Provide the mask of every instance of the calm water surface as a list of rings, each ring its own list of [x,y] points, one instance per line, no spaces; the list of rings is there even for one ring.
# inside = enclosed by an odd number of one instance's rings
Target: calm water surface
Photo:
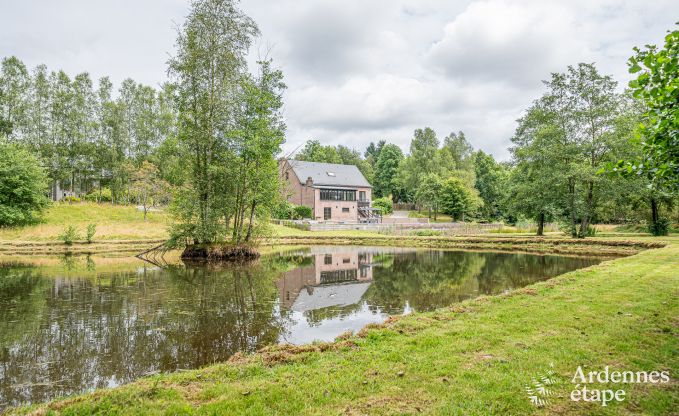
[[[601,259],[507,253],[420,250],[355,247],[313,247],[269,255],[250,266],[168,266],[161,269],[135,259],[74,257],[31,260],[30,264],[10,260],[0,263],[0,410],[7,406],[48,400],[55,397],[126,383],[146,374],[194,368],[225,360],[238,351],[253,351],[265,345],[283,342],[306,343],[315,340],[331,340],[347,330],[357,331],[366,324],[384,321],[389,315],[431,310],[483,294],[496,294],[576,269],[598,263]]]

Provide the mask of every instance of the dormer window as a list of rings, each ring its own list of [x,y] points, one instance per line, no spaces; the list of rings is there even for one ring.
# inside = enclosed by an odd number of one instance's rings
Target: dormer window
[[[327,175],[331,177],[335,177],[337,175],[333,172],[327,171],[329,172],[326,172]]]

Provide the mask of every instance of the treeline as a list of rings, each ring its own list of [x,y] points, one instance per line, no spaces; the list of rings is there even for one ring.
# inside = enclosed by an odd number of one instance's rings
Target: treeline
[[[177,33],[176,49],[167,66],[171,81],[156,89],[126,79],[116,92],[108,77],[101,78],[95,86],[87,72],[71,78],[64,71],[49,72],[43,64],[31,71],[16,57],[3,58],[0,76],[0,146],[12,157],[0,157],[0,166],[29,152],[28,168],[42,167],[50,185],[45,184],[39,177],[25,188],[31,190],[30,201],[16,206],[17,195],[0,191],[0,226],[24,224],[33,220],[44,205],[38,190],[44,188],[54,200],[87,198],[98,201],[110,200],[114,203],[134,203],[144,207],[144,213],[160,200],[169,203],[173,218],[170,245],[197,244],[231,241],[237,244],[249,241],[260,232],[257,219],[267,219],[271,209],[280,199],[277,158],[284,139],[285,126],[282,115],[283,74],[267,59],[262,59],[251,73],[245,60],[253,40],[259,33],[256,23],[238,9],[233,0],[197,0],[191,3],[191,11]],[[10,213],[11,220],[3,221],[2,211]],[[12,169],[10,175],[22,170]]]
[[[634,98],[630,92],[618,93],[617,84],[610,76],[601,75],[593,64],[580,64],[562,73],[555,73],[545,84],[546,92],[525,111],[512,138],[511,161],[499,162],[481,150],[474,150],[463,132],[451,133],[441,141],[431,128],[416,129],[406,155],[398,146],[383,140],[370,144],[363,153],[343,146],[323,146],[317,141],[310,141],[296,155],[296,159],[333,163],[344,163],[357,165],[372,185],[375,197],[389,196],[396,203],[412,203],[425,210],[435,219],[440,211],[457,220],[503,221],[513,223],[520,219],[527,219],[537,223],[538,234],[542,234],[545,222],[555,222],[572,236],[583,237],[593,234],[592,223],[648,222],[661,228],[660,233],[665,233],[669,225],[668,217],[677,215],[677,195],[673,188],[660,186],[649,174],[618,175],[609,168],[623,160],[642,160],[644,155],[642,142],[638,140],[638,128],[645,118],[644,102]]]
[[[40,65],[30,71],[17,57],[3,58],[0,73],[0,136],[5,136],[9,141],[25,146],[38,156],[48,175],[50,182],[50,196],[55,200],[67,195],[74,197],[93,193],[113,202],[128,203],[132,196],[130,185],[145,161],[159,167],[167,179],[176,180],[171,169],[173,165],[166,163],[169,152],[163,152],[161,148],[166,141],[176,136],[177,115],[172,96],[172,85],[166,84],[158,90],[126,78],[116,91],[108,77],[102,77],[95,84],[88,73],[84,72],[71,77],[63,71],[49,71],[45,65]]]

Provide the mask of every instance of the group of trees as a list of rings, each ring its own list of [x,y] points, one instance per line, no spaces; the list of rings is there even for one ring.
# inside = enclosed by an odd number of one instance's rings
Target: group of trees
[[[30,222],[46,203],[46,195],[58,200],[65,192],[92,200],[139,204],[145,213],[157,202],[170,202],[176,221],[171,233],[173,242],[209,243],[228,240],[238,243],[249,241],[257,231],[256,224],[280,204],[277,161],[285,133],[282,111],[283,75],[268,58],[260,60],[254,73],[249,70],[245,59],[258,30],[256,23],[237,8],[234,0],[196,0],[176,39],[177,51],[168,63],[171,80],[157,89],[126,79],[116,92],[107,76],[94,84],[86,72],[71,78],[62,71],[50,71],[42,64],[30,71],[17,57],[3,58],[0,70],[0,172],[8,178],[0,187],[0,206],[15,200],[20,208],[0,211],[0,226]],[[537,221],[539,234],[547,221],[558,223],[573,236],[583,237],[591,233],[590,223],[636,221],[648,218],[659,234],[667,230],[665,217],[674,208],[679,190],[679,91],[677,87],[679,31],[669,33],[664,48],[639,49],[630,61],[630,71],[638,76],[623,93],[611,77],[600,74],[593,64],[579,64],[545,81],[545,92],[524,113],[512,138],[511,161],[498,163],[491,155],[474,149],[463,132],[452,132],[440,140],[432,128],[415,129],[407,154],[397,145],[383,140],[370,144],[364,152],[344,146],[323,145],[312,139],[294,156],[300,160],[356,165],[373,187],[373,198],[389,198],[396,203],[411,203],[435,219],[441,212],[457,220],[515,221],[520,218]],[[23,187],[11,181],[20,175],[33,179],[33,185]]]
[[[13,151],[3,154],[2,166],[28,153],[35,163],[25,168],[27,172],[34,168],[43,174],[31,189],[39,194],[25,216],[6,211],[0,225],[14,225],[31,222],[50,196],[54,199],[85,197],[90,200],[138,204],[146,215],[150,207],[159,202],[171,203],[170,209],[176,220],[171,231],[171,242],[210,243],[230,240],[237,244],[252,239],[258,217],[265,217],[279,198],[277,160],[285,129],[281,113],[283,84],[281,72],[267,59],[261,59],[254,74],[247,69],[246,56],[258,29],[254,21],[240,11],[233,0],[197,0],[192,3],[190,14],[178,32],[176,52],[168,63],[171,80],[157,89],[126,80],[115,93],[108,77],[101,78],[95,86],[87,73],[78,74],[72,79],[63,71],[49,72],[43,64],[30,71],[15,57],[3,58],[0,80],[0,146]]]
[[[435,220],[441,211],[459,221],[468,217],[480,218],[500,218],[502,181],[506,176],[506,166],[496,162],[492,156],[480,151],[475,151],[462,132],[448,134],[442,144],[432,128],[416,129],[407,155],[395,144],[383,140],[369,144],[362,156],[359,151],[342,146],[323,146],[316,140],[309,141],[295,157],[296,159],[320,162],[352,164],[357,166],[372,185],[374,198],[389,197],[396,203],[412,203],[427,210]]]
[[[178,50],[169,63],[178,107],[178,133],[177,152],[187,165],[187,177],[175,197],[173,212],[178,220],[171,232],[171,241],[201,244],[229,240],[236,244],[249,241],[255,232],[256,219],[261,216],[266,217],[279,197],[278,167],[276,157],[280,153],[285,127],[281,113],[284,85],[281,71],[274,69],[271,60],[260,60],[258,73],[252,74],[247,71],[246,56],[253,39],[259,32],[255,22],[236,8],[232,0],[197,0],[192,5],[192,10],[179,32],[177,40]]]
[[[0,70],[0,135],[10,142],[24,146],[40,159],[50,181],[49,194],[54,199],[59,199],[59,192],[68,191],[70,195],[84,195],[107,187],[114,202],[127,203],[134,197],[130,194],[131,177],[144,161],[159,164],[157,152],[163,141],[174,134],[176,114],[172,104],[170,86],[166,85],[159,91],[127,79],[121,85],[115,98],[112,84],[108,77],[102,77],[95,86],[88,73],[80,73],[71,79],[64,71],[49,71],[45,65],[39,65],[31,71],[16,57],[3,58]]]
[[[650,47],[630,59],[630,73],[641,73],[630,84],[631,90],[620,92],[617,83],[609,76],[600,74],[594,64],[583,63],[568,67],[566,73],[554,73],[545,84],[545,93],[531,105],[520,119],[512,140],[511,161],[499,163],[490,155],[473,148],[462,132],[448,134],[441,143],[432,128],[416,129],[406,156],[399,147],[383,140],[369,145],[361,158],[358,151],[342,146],[323,146],[317,141],[309,141],[296,158],[304,160],[356,164],[372,184],[375,197],[389,196],[396,202],[412,203],[427,210],[435,220],[440,211],[457,220],[467,218],[513,222],[520,218],[536,221],[538,234],[543,234],[545,222],[555,222],[575,238],[593,234],[591,224],[595,222],[640,222],[646,220],[653,234],[666,234],[670,221],[665,217],[676,211],[679,186],[679,89],[677,83],[679,72],[679,30],[667,35],[665,49]]]

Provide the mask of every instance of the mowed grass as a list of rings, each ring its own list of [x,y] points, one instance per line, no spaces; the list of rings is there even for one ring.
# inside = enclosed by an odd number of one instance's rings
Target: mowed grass
[[[429,313],[413,314],[380,326],[371,327],[336,344],[301,347],[280,347],[198,370],[148,377],[127,386],[13,411],[76,415],[105,414],[223,414],[235,415],[426,414],[448,415],[595,414],[671,414],[679,408],[679,346],[679,241],[673,237],[671,245],[572,272],[501,296],[483,297]],[[603,371],[605,365],[616,371],[670,371],[672,382],[662,384],[595,384],[587,387],[626,390],[625,401],[606,405],[570,401],[571,379],[580,364],[587,371]],[[525,388],[533,380],[551,369],[556,373],[549,404],[539,409],[530,403]]]
[[[114,206],[109,204],[81,203],[72,204],[64,203],[55,203],[44,213],[43,220],[40,224],[25,227],[7,228],[0,228],[0,240],[33,241],[43,241],[56,240],[66,226],[73,225],[79,228],[81,234],[84,235],[88,224],[93,223],[97,226],[95,240],[118,240],[167,238],[168,215],[162,211],[149,212],[146,221],[144,221],[143,212],[132,206]]]

